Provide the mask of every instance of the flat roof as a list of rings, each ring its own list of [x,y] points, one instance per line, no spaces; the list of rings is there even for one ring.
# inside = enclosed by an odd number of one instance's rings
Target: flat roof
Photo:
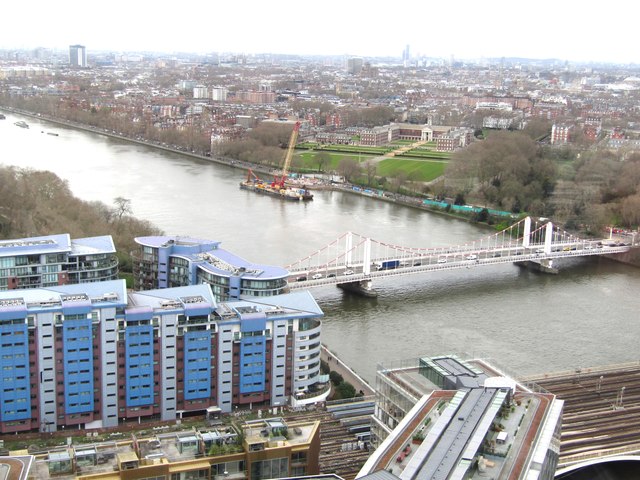
[[[216,248],[219,242],[191,237],[175,236],[147,236],[145,237],[136,237],[135,239],[136,243],[143,245],[157,248],[166,247],[173,245],[179,246],[194,247],[200,245],[206,248],[212,249]]]
[[[126,303],[126,281],[123,279],[100,282],[95,282],[76,284],[72,284],[50,287],[45,287],[34,289],[12,290],[0,291],[0,300],[7,299],[14,299],[18,298],[23,300],[29,308],[37,307],[39,303],[44,309],[47,306],[62,306],[63,297],[71,295],[86,295],[92,303]]]
[[[69,252],[71,249],[71,240],[69,234],[57,234],[52,235],[5,240],[0,241],[0,256],[7,256],[33,254],[53,253],[60,252]]]
[[[265,279],[278,278],[285,278],[289,273],[287,269],[277,266],[253,263],[226,250],[219,247],[221,242],[190,237],[170,236],[149,236],[135,238],[136,243],[154,248],[171,248],[170,255],[175,257],[184,258],[197,265],[201,269],[214,274],[236,275],[244,277]]]
[[[224,249],[217,249],[206,253],[206,255],[191,255],[193,261],[201,261],[198,266],[204,270],[213,273],[223,273],[245,277],[266,279],[275,278],[282,278],[288,276],[289,271],[281,267],[263,264],[258,264],[250,262]]]
[[[216,303],[209,285],[201,284],[186,286],[152,290],[147,290],[129,293],[129,307],[150,307],[156,309],[166,309],[172,305],[174,308],[181,309],[190,303],[185,303],[185,298],[196,297],[202,297],[203,301],[197,302],[202,306],[207,306],[215,309]]]
[[[72,254],[75,255],[89,255],[103,253],[116,253],[116,249],[111,235],[107,235],[103,236],[89,237],[71,240]]]
[[[539,471],[557,431],[556,427],[562,410],[562,401],[555,400],[552,395],[535,393],[519,385],[513,379],[488,377],[485,386],[457,390],[443,410],[433,407],[430,411],[423,408],[428,398],[435,406],[435,394],[448,392],[443,390],[435,391],[419,400],[373,454],[360,472],[362,476],[382,467],[403,480],[452,479],[463,479],[469,474],[485,441],[489,441],[491,446],[486,467],[491,469],[491,475],[506,475],[510,478],[519,478],[523,471],[535,476]],[[407,361],[393,368],[379,366],[377,375],[415,395],[414,388],[407,390],[407,386],[427,364],[442,374],[448,362],[433,363],[433,359],[424,358]],[[471,371],[478,370],[487,378],[487,373],[496,374],[495,369],[479,360],[462,362]],[[515,393],[515,399],[506,415],[500,416],[500,428],[495,431],[491,428],[516,385],[520,388]],[[412,437],[419,434],[424,435],[424,439],[417,448],[409,444]],[[505,442],[497,442],[500,429],[508,434],[499,435],[500,441],[506,436]],[[463,368],[462,378],[469,378],[467,371]],[[420,383],[415,390],[423,390]],[[438,401],[438,408],[445,405]],[[452,365],[457,368],[457,361]]]
[[[301,313],[310,316],[322,316],[323,312],[313,296],[308,290],[302,290],[285,294],[263,297],[249,297],[241,300],[226,302],[220,302],[221,314],[225,311],[233,312],[233,311],[247,307],[257,307],[258,311],[266,313],[268,319],[271,316],[282,318],[291,317],[299,318]]]

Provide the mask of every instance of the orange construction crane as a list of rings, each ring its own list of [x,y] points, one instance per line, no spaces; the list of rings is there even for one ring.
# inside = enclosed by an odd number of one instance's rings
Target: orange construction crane
[[[301,124],[298,120],[295,125],[292,132],[289,142],[282,171],[281,175],[274,177],[273,187],[277,186],[280,188],[284,188],[293,155],[295,148]]]

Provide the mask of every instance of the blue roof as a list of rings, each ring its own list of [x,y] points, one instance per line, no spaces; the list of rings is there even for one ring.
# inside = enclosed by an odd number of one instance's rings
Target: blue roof
[[[91,237],[76,239],[71,240],[72,254],[79,255],[89,255],[99,253],[115,253],[116,251],[112,238],[110,235]]]
[[[167,309],[169,302],[176,302],[174,308],[180,310],[197,309],[212,309],[216,307],[216,302],[208,283],[188,286],[133,292],[129,294],[129,309],[133,310],[139,307],[146,307]]]
[[[324,316],[323,312],[312,295],[307,289],[286,294],[263,297],[249,297],[237,301],[221,302],[222,305],[233,310],[254,307],[261,311],[272,310],[275,308],[282,310],[277,318],[285,318],[289,317],[296,318],[300,318],[300,316],[313,317]]]
[[[111,235],[75,239],[71,239],[69,234],[55,234],[45,236],[33,237],[0,241],[0,256],[29,255],[36,255],[54,253],[68,253],[78,255],[89,255],[99,253],[115,253],[116,251]]]
[[[8,256],[32,254],[55,253],[68,252],[71,250],[71,242],[69,234],[58,234],[51,235],[0,241],[0,257],[4,256]]]
[[[252,263],[224,249],[219,248],[220,242],[187,237],[171,236],[150,236],[148,237],[138,237],[134,240],[139,244],[154,248],[168,248],[171,256],[184,258],[195,264],[204,271],[218,275],[232,276],[233,275],[245,278],[274,279],[285,278],[289,274],[288,270],[278,266]]]
[[[200,261],[199,267],[206,271],[217,274],[224,273],[231,275],[238,275],[244,278],[258,278],[262,279],[283,278],[288,276],[289,271],[281,267],[268,265],[252,263],[224,249],[217,249],[206,253],[214,259],[209,260],[197,257],[191,258],[192,261]],[[215,259],[219,259],[225,264],[232,267],[237,267],[229,270],[220,264],[216,265]]]
[[[205,251],[216,248],[220,242],[190,237],[174,236],[148,236],[146,237],[136,237],[135,241],[142,245],[157,248],[180,247],[194,248],[200,247],[200,251]]]
[[[56,302],[59,308],[62,304],[63,297],[77,295],[86,295],[89,299],[93,300],[92,304],[126,304],[127,300],[126,291],[126,284],[125,280],[111,280],[109,281],[66,285],[33,289],[15,290],[0,291],[0,300],[16,298],[23,299],[26,304],[46,304],[52,302]],[[86,301],[78,301],[86,305]]]

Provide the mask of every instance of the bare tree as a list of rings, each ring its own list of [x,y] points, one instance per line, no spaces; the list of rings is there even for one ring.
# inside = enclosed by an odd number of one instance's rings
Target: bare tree
[[[324,151],[319,151],[321,152],[316,153],[314,159],[318,166],[318,172],[321,172],[324,168],[330,161],[331,157],[329,153]]]
[[[123,197],[118,197],[114,198],[115,210],[114,214],[119,223],[125,214],[132,215],[131,200]]]
[[[406,183],[408,178],[408,174],[402,170],[398,170],[394,175],[391,181],[392,186],[396,193],[399,193],[401,189]]]
[[[622,213],[622,218],[625,224],[630,227],[635,227],[637,228],[640,223],[640,194],[636,194],[626,198],[623,200],[621,209]]]
[[[377,172],[377,165],[374,161],[370,160],[369,160],[363,163],[363,165],[365,173],[367,177],[367,185],[371,187],[375,179]]]
[[[339,174],[343,176],[348,183],[353,178],[360,173],[360,166],[356,160],[352,158],[343,158],[339,163],[337,168]]]

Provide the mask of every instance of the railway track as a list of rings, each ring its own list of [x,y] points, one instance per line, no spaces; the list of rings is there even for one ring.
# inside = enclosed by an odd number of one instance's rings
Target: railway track
[[[310,412],[298,412],[287,415],[288,424],[297,421],[307,421],[320,420],[320,435],[321,441],[319,463],[320,474],[337,474],[345,480],[353,480],[370,455],[370,451],[363,449],[344,450],[346,446],[354,446],[358,443],[355,435],[349,431],[349,426],[341,424],[344,419],[335,418],[331,413],[324,410],[317,410]]]
[[[571,457],[589,455],[600,456],[608,451],[614,452],[624,449],[633,449],[636,445],[640,450],[640,365],[636,364],[609,369],[601,369],[585,372],[578,371],[555,376],[554,374],[529,379],[565,401],[563,415],[560,451],[560,464],[571,462]]]

